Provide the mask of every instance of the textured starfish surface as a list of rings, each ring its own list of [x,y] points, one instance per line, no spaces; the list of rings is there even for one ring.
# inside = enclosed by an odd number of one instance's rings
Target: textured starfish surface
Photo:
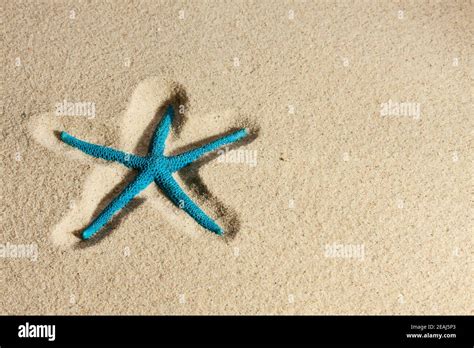
[[[164,116],[156,128],[150,144],[148,154],[144,157],[123,152],[109,147],[93,144],[80,140],[65,132],[61,132],[61,140],[87,154],[97,158],[118,162],[138,172],[134,180],[127,185],[118,196],[114,198],[94,220],[82,231],[82,237],[85,241],[94,235],[120,210],[124,207],[138,194],[154,181],[170,200],[177,206],[182,209],[203,227],[219,235],[223,234],[222,228],[211,218],[207,215],[194,203],[173,178],[172,174],[208,153],[220,147],[237,141],[248,135],[247,129],[241,129],[195,149],[173,156],[164,156],[165,142],[170,130],[174,114],[174,110],[171,105],[167,108]]]

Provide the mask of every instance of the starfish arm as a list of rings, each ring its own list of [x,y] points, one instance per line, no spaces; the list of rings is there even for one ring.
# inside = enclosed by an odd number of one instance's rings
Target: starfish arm
[[[131,183],[127,185],[117,197],[113,199],[94,221],[89,226],[85,228],[82,234],[82,238],[85,240],[90,238],[100,230],[114,215],[116,213],[129,203],[133,198],[135,196],[148,186],[153,180],[153,175],[148,171],[141,171]]]
[[[76,138],[73,136],[63,131],[61,134],[61,140],[69,145],[78,149],[85,153],[94,157],[104,159],[110,161],[115,161],[121,163],[126,166],[130,168],[137,169],[143,168],[145,164],[146,160],[142,157],[127,153],[111,148],[86,142]]]
[[[166,108],[165,114],[159,124],[156,128],[150,146],[149,152],[152,154],[162,154],[165,146],[165,142],[170,130],[174,115],[174,110],[172,105],[170,105]]]
[[[184,167],[206,154],[217,149],[218,148],[223,146],[237,141],[243,138],[248,135],[248,131],[245,129],[241,129],[237,131],[226,136],[222,137],[203,146],[193,150],[191,150],[170,158],[171,168],[170,168],[172,172],[179,170]]]
[[[223,234],[222,228],[196,205],[182,189],[170,174],[161,174],[160,176],[156,176],[155,179],[156,184],[160,187],[176,206],[182,209],[198,223],[205,228],[219,235]]]

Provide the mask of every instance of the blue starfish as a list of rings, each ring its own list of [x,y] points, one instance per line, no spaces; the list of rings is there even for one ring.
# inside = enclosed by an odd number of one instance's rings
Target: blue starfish
[[[170,105],[167,109],[164,116],[155,130],[149,149],[148,155],[144,157],[127,153],[111,148],[82,141],[65,132],[61,132],[61,140],[87,154],[97,158],[118,162],[139,172],[132,182],[128,184],[116,198],[112,200],[100,214],[82,233],[82,239],[87,240],[95,234],[120,210],[125,206],[141,191],[154,181],[176,206],[181,208],[203,227],[219,235],[223,234],[222,228],[196,205],[181,188],[171,174],[181,169],[201,157],[205,154],[227,144],[235,142],[248,135],[247,129],[241,129],[233,133],[218,139],[198,148],[173,156],[164,156],[165,141],[170,131],[175,109]]]

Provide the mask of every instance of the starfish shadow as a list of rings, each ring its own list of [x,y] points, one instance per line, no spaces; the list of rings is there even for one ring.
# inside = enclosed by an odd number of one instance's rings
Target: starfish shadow
[[[228,217],[223,222],[226,231],[224,239],[234,239],[240,228],[240,222],[237,217],[237,212],[217,199],[210,191],[208,187],[201,178],[199,174],[200,168],[218,157],[218,152],[213,152],[201,158],[179,171],[177,173],[188,190],[196,192],[198,196],[212,201],[217,210],[218,217],[224,216]],[[186,111],[189,100],[185,91],[181,85],[177,84],[175,87],[175,92],[173,96],[161,104],[154,116],[146,128],[135,149],[135,153],[141,155],[146,155],[154,131],[161,120],[169,103],[178,111],[182,106]],[[169,155],[174,155],[197,148],[222,137],[227,134],[240,129],[235,127],[225,132],[219,134],[178,148]],[[254,141],[258,135],[259,129],[252,126],[251,134],[238,143],[227,146],[229,150],[244,146]],[[182,112],[177,112],[172,125],[174,134],[179,135],[185,123],[186,119]],[[244,122],[249,124],[251,122]]]
[[[140,205],[146,200],[142,198],[134,198],[129,204],[116,214],[108,224],[104,227],[103,232],[94,238],[87,240],[82,240],[81,235],[84,227],[73,232],[73,235],[79,238],[76,247],[79,249],[83,249],[95,245],[108,236],[117,228],[130,212],[134,211]],[[131,180],[136,176],[136,172],[128,172],[122,180],[100,201],[90,220],[94,220],[116,196],[120,192],[126,187]]]
[[[104,227],[101,233],[93,238],[86,240],[82,240],[81,237],[84,228],[82,228],[73,232],[73,234],[80,239],[73,248],[78,249],[85,249],[93,246],[97,244],[110,235],[115,229],[119,227],[122,222],[126,219],[127,215],[137,209],[141,204],[145,202],[145,198],[134,198],[130,203],[114,216],[110,222]],[[103,199],[94,213],[94,218],[99,215],[102,210],[114,197],[114,193],[111,193]],[[123,187],[129,182],[124,181],[125,185],[121,183],[112,191],[115,192],[118,187]]]
[[[168,106],[172,104],[175,110],[181,110],[181,108],[187,109],[189,99],[188,98],[186,93],[181,85],[176,84],[174,88],[174,92],[172,96],[163,102],[157,110],[139,140],[137,145],[134,150],[135,154],[143,156],[148,154],[148,151],[154,131],[163,117]],[[174,114],[173,127],[173,131],[175,135],[179,135],[185,123],[184,113],[178,112]]]
[[[216,151],[201,158],[187,166],[177,173],[188,189],[195,192],[198,196],[212,201],[217,210],[216,212],[219,217],[224,216],[228,217],[223,222],[226,232],[224,235],[224,239],[231,240],[235,238],[240,228],[240,223],[237,212],[234,209],[218,200],[215,196],[213,196],[208,187],[201,178],[199,174],[200,168],[206,164],[216,159],[219,155]],[[215,140],[227,134],[240,129],[238,128],[233,128],[228,131],[181,147],[174,151],[172,155],[193,149]],[[253,129],[246,138],[242,139],[240,143],[234,143],[226,147],[230,150],[246,145],[254,141],[258,135],[258,129]]]

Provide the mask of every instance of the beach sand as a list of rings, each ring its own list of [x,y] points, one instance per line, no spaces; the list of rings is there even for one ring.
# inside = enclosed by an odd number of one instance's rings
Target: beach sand
[[[0,314],[473,314],[472,229],[472,177],[473,137],[472,80],[473,4],[468,1],[431,2],[311,1],[149,1],[126,3],[87,1],[5,1],[3,7],[1,153]],[[91,242],[82,242],[77,235],[136,174],[123,166],[89,157],[59,141],[58,132],[65,131],[83,140],[145,155],[152,131],[170,102],[177,106],[177,116],[165,152],[172,155],[243,126],[249,129],[252,136],[222,154],[205,158],[174,176],[187,193],[226,230],[224,238],[205,231],[151,184]],[[89,109],[58,114],[61,105],[84,103]],[[20,256],[21,245],[32,252]]]

